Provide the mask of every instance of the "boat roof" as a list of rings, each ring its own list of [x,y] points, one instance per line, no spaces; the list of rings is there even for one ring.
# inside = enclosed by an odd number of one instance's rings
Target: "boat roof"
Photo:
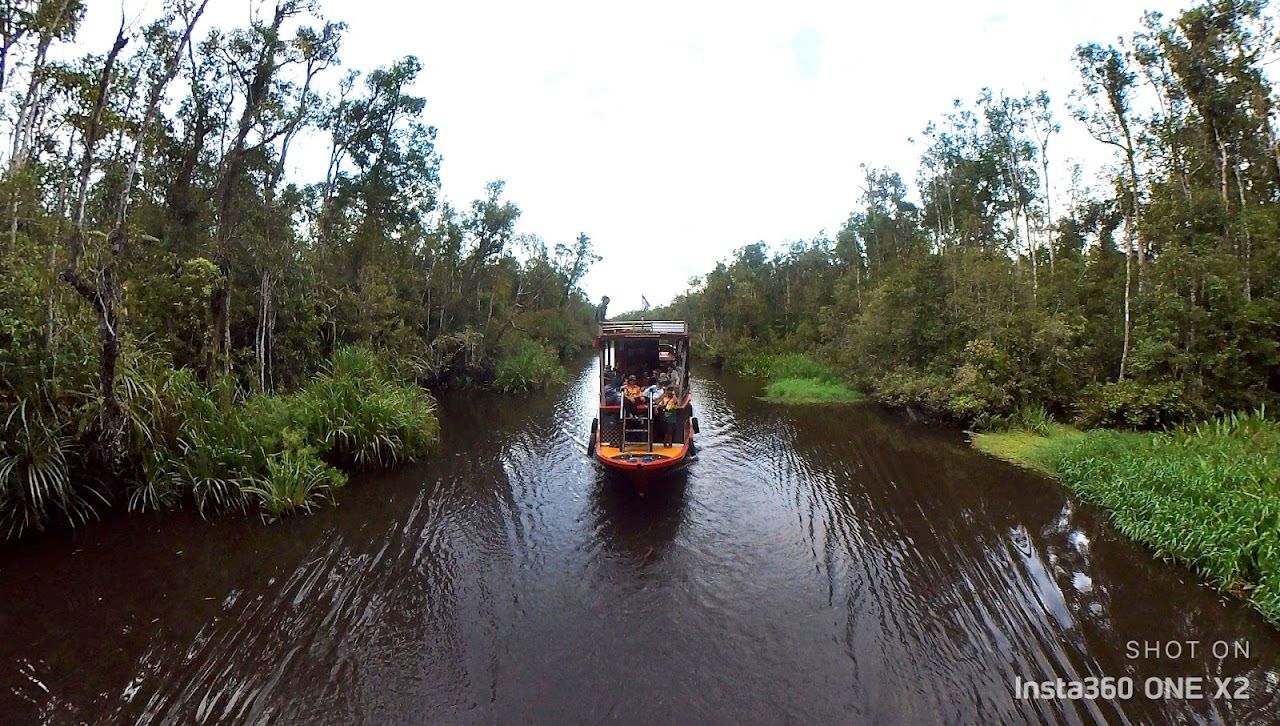
[[[688,337],[688,324],[684,321],[657,321],[634,320],[630,321],[608,321],[600,323],[600,337]]]

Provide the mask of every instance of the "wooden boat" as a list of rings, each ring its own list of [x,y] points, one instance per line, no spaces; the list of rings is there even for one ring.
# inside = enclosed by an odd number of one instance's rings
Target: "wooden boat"
[[[587,451],[609,470],[643,487],[686,466],[692,453],[694,436],[698,431],[689,384],[689,344],[688,325],[683,321],[639,321],[602,322],[595,345],[599,352],[597,416],[592,421]],[[616,398],[608,394],[618,375],[624,380],[631,375],[648,377],[654,370],[664,370],[670,373],[678,402],[670,446],[666,445],[660,416],[653,405],[635,405],[620,394]]]

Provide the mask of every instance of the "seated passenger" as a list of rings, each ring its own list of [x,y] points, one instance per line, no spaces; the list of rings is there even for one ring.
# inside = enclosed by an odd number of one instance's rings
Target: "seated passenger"
[[[603,395],[605,405],[617,405],[621,402],[621,397],[616,387],[611,384],[605,386]]]
[[[623,389],[623,396],[628,404],[637,409],[644,409],[646,402],[646,398],[643,390],[638,383],[635,374],[628,376],[625,387]]]
[[[643,390],[645,395],[650,401],[655,401],[660,398],[661,398],[665,390],[656,380]]]

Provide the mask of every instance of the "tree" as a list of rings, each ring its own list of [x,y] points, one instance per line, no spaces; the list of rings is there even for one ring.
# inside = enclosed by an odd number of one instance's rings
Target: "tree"
[[[1112,45],[1104,48],[1097,44],[1084,44],[1076,49],[1077,67],[1083,78],[1085,97],[1092,106],[1080,105],[1075,109],[1076,117],[1084,123],[1095,139],[1118,148],[1123,154],[1127,176],[1126,264],[1123,315],[1125,333],[1118,378],[1124,380],[1129,355],[1131,333],[1133,326],[1131,283],[1131,265],[1136,256],[1139,273],[1139,297],[1145,290],[1148,277],[1148,253],[1140,230],[1139,183],[1136,159],[1137,155],[1130,98],[1137,78],[1130,68],[1131,55]]]

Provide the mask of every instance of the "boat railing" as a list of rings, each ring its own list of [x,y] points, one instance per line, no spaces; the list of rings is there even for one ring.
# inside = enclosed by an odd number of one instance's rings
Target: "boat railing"
[[[653,334],[688,335],[688,324],[684,321],[641,321],[624,321],[602,322],[600,326],[600,335]]]
[[[647,420],[647,447],[650,454],[653,450],[654,432],[653,419],[654,399],[649,396],[646,404]]]

